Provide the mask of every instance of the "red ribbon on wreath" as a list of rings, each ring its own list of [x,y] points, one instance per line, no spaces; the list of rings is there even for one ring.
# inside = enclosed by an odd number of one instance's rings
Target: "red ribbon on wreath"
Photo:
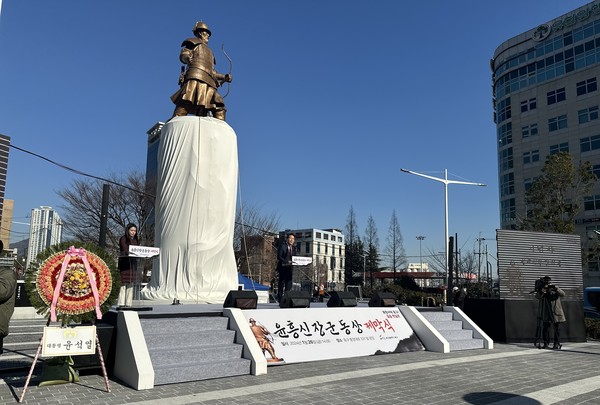
[[[97,319],[102,319],[102,313],[100,309],[100,305],[99,296],[95,280],[87,258],[85,249],[71,246],[67,251],[64,259],[62,265],[54,291],[53,297],[50,309],[52,322],[57,322],[56,307],[60,293],[63,281],[67,268],[72,256],[77,256],[81,258],[88,276],[94,299]]]

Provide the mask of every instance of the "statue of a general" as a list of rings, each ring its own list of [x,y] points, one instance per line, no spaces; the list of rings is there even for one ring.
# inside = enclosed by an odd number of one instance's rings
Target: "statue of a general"
[[[230,74],[220,74],[215,69],[215,58],[208,44],[211,32],[204,22],[200,21],[195,24],[193,31],[195,37],[186,39],[182,42],[182,47],[179,58],[182,63],[188,66],[183,68],[179,79],[180,89],[170,97],[176,107],[172,116],[185,116],[190,114],[198,116],[208,116],[209,111],[214,118],[225,121],[226,110],[223,98],[216,89],[226,82],[230,83],[232,79]]]

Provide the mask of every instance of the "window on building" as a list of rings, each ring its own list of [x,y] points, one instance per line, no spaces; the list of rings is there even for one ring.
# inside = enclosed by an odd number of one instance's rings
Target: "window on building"
[[[500,169],[501,171],[505,171],[513,168],[513,149],[514,148],[510,147],[499,152],[499,163]]]
[[[324,244],[325,249],[325,253],[327,256],[328,252],[328,244]]]
[[[514,220],[516,217],[515,198],[505,200],[501,201],[501,215],[502,221],[507,222]]]
[[[524,187],[526,192],[530,189],[533,183],[536,179],[536,177],[532,177],[534,178],[528,178],[524,179]]]
[[[549,132],[551,132],[566,128],[567,128],[567,117],[566,115],[562,115],[560,116],[548,119],[548,128]]]
[[[316,232],[316,238],[321,239],[322,237],[321,233],[320,232]]]
[[[511,104],[510,97],[507,97],[507,98],[503,100],[499,103],[497,105],[497,120],[499,123],[507,119],[511,118]]]
[[[329,240],[329,235],[325,233],[323,235],[323,239],[325,240]]]
[[[599,180],[600,178],[600,164],[597,164],[592,166],[592,172]]]
[[[585,137],[580,139],[580,151],[583,152],[600,149],[600,135],[594,135],[596,136]]]
[[[310,244],[311,246],[310,242],[305,242],[305,253],[309,254],[310,252],[311,254],[310,249]]]
[[[501,196],[505,196],[509,195],[514,194],[514,173],[510,172],[512,173],[508,173],[501,176],[500,186],[501,192]]]
[[[552,155],[561,152],[569,152],[569,149],[568,142],[564,142],[566,143],[555,144],[557,145],[551,145],[549,149],[550,151],[550,155]]]
[[[319,253],[320,255],[321,251],[321,246],[320,242],[317,242],[317,253]]]
[[[521,111],[522,113],[536,109],[537,105],[537,102],[535,97],[530,99],[522,101],[521,104]]]
[[[527,138],[531,136],[535,136],[538,135],[538,125],[539,124],[536,123],[525,126],[522,126],[521,130],[522,134],[522,138]]]
[[[339,246],[339,256],[342,256],[342,246]]]
[[[579,110],[578,113],[579,123],[581,124],[598,119],[598,106],[594,106],[581,110]]]
[[[566,100],[566,96],[565,89],[564,87],[559,89],[551,91],[547,93],[547,104],[550,105],[561,102]]]
[[[539,150],[532,150],[534,151],[524,152],[523,155],[523,164],[528,164],[536,162],[540,161],[539,160]]]
[[[336,259],[335,257],[331,257],[330,260],[330,267],[332,270],[336,268]]]
[[[498,128],[497,131],[498,141],[500,146],[504,146],[512,143],[512,123],[508,123],[503,125]]]
[[[584,197],[584,210],[587,211],[591,211],[600,209],[600,195],[596,195],[592,196],[588,196]]]
[[[587,79],[587,80],[576,83],[576,86],[577,96],[583,95],[597,90],[597,81],[595,77],[593,78]]]

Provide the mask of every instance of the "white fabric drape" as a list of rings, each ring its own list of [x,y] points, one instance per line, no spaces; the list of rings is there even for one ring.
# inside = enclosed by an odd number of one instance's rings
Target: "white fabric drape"
[[[222,303],[230,290],[237,289],[237,273],[233,247],[233,239],[238,169],[237,144],[236,134],[226,122],[208,117],[175,117],[165,124],[162,130],[158,152],[158,173],[155,211],[155,246],[160,247],[160,256],[155,258],[150,283],[141,291],[142,299],[159,300],[174,300],[208,303]]]

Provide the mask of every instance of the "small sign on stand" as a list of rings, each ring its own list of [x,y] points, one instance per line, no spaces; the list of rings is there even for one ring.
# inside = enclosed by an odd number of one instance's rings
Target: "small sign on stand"
[[[52,327],[48,326],[44,328],[42,343],[42,357],[70,356],[83,355],[92,355],[96,353],[95,349],[96,325],[91,326],[63,327]]]

